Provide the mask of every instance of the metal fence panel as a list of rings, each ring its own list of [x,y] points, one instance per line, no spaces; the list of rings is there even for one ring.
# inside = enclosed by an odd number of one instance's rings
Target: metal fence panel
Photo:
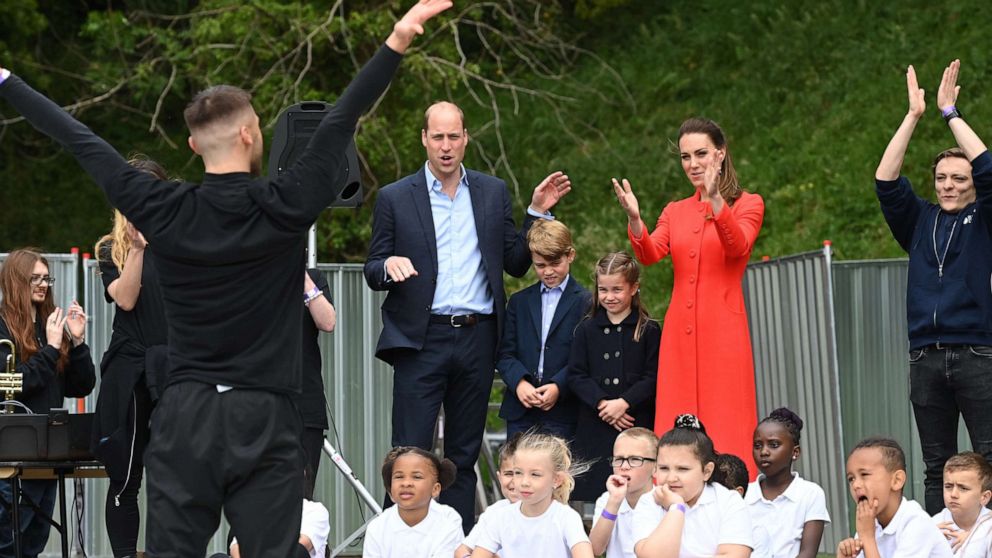
[[[827,505],[833,520],[825,529],[820,552],[832,552],[838,542],[848,536],[847,517],[848,496],[844,479],[838,380],[830,289],[830,264],[827,250],[752,264],[747,269],[744,288],[754,355],[759,416],[766,416],[777,407],[787,406],[803,418],[805,424],[801,457],[795,469],[805,478],[817,483],[824,489]],[[740,458],[750,461],[753,456],[747,455]]]
[[[835,301],[842,394],[842,414],[844,418],[844,448],[850,448],[862,438],[871,435],[884,435],[896,439],[907,453],[907,476],[906,497],[923,502],[924,492],[923,484],[924,470],[918,434],[909,397],[909,379],[906,298],[908,259],[838,262],[833,265]],[[958,446],[963,451],[972,448],[963,423],[958,430]]]

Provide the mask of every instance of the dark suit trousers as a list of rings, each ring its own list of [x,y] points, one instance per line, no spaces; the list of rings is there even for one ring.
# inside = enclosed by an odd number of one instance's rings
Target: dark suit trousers
[[[487,414],[489,396],[494,377],[497,336],[497,320],[481,321],[476,326],[455,328],[449,325],[429,324],[423,350],[403,352],[395,357],[392,420],[392,442],[394,446],[416,446],[430,450],[433,444],[436,420],[442,404],[445,412],[443,436],[444,456],[454,462],[458,469],[455,483],[440,494],[439,502],[452,506],[461,515],[465,532],[469,532],[475,521],[475,494],[476,478],[474,467],[479,455]]]

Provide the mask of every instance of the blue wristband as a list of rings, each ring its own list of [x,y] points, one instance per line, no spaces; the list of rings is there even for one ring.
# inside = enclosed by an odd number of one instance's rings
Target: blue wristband
[[[686,514],[687,510],[687,505],[683,503],[679,503],[672,507],[682,512],[684,514]]]
[[[947,108],[942,110],[942,116],[946,118],[949,115],[956,110],[956,106],[952,105]]]
[[[613,521],[617,521],[618,515],[610,513],[604,508],[601,513],[601,516],[606,519]]]

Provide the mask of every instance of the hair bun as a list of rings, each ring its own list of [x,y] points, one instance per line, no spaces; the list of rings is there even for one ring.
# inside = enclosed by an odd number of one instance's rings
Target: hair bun
[[[801,431],[803,427],[803,421],[796,413],[785,407],[780,407],[771,412],[769,416],[782,422],[793,424],[797,431]]]
[[[454,462],[447,458],[440,460],[438,471],[438,481],[442,488],[442,490],[449,488],[455,481],[457,473],[457,467]]]
[[[674,424],[674,428],[687,428],[699,430],[702,430],[702,426],[698,418],[692,414],[681,414],[676,417]]]

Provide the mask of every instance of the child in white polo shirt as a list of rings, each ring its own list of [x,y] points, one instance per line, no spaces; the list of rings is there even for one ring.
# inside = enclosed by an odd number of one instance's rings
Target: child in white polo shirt
[[[384,460],[382,471],[383,482],[394,504],[371,521],[366,531],[362,554],[363,558],[451,558],[463,536],[461,518],[454,509],[435,501],[442,489],[448,487],[455,480],[456,466],[448,459],[440,460],[435,454],[416,447],[398,447],[390,451]]]
[[[987,558],[992,556],[992,512],[986,507],[992,497],[992,467],[982,455],[974,452],[964,452],[953,456],[946,462],[943,471],[943,499],[946,507],[940,512],[933,516],[933,520],[944,535],[957,558]]]
[[[706,556],[719,556],[729,558],[748,558],[753,547],[751,523],[744,502],[737,492],[711,481],[715,457],[712,441],[701,428],[698,420],[693,415],[682,415],[676,419],[675,428],[665,433],[659,441],[654,490],[640,497],[633,515],[633,529],[635,542],[635,554],[639,558]]]
[[[466,558],[471,555],[481,534],[485,532],[487,523],[496,511],[506,506],[516,503],[520,499],[514,484],[514,465],[513,456],[515,452],[517,442],[522,434],[517,433],[501,446],[499,454],[499,469],[496,474],[500,484],[501,493],[505,498],[495,502],[487,507],[480,516],[472,530],[455,552],[455,558]]]
[[[847,459],[847,478],[850,492],[856,504],[856,537],[843,540],[838,545],[837,558],[852,558],[862,555],[866,558],[952,558],[951,549],[929,516],[918,503],[903,497],[903,488],[906,481],[905,454],[897,442],[886,438],[867,438],[856,445]]]
[[[594,555],[599,556],[605,552],[606,558],[634,558],[634,547],[632,515],[640,497],[652,489],[651,479],[656,460],[658,441],[653,431],[640,427],[634,427],[621,432],[615,439],[611,461],[614,474],[607,479],[606,490],[596,502],[592,529],[589,536]]]
[[[758,479],[749,484],[745,499],[756,532],[767,533],[769,538],[766,556],[773,558],[816,558],[825,525],[831,521],[826,507],[824,492],[820,486],[804,479],[792,470],[792,465],[800,456],[800,442],[803,420],[787,408],[778,408],[759,423],[754,432],[752,449],[754,461],[760,472]]]

